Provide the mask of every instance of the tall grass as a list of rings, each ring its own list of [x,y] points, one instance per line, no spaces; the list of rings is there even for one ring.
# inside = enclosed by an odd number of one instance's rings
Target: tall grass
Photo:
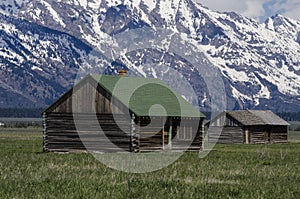
[[[300,182],[300,143],[269,145],[218,145],[207,157],[200,159],[197,153],[188,152],[173,164],[161,170],[155,172],[142,174],[133,174],[112,170],[96,160],[89,154],[74,154],[42,153],[41,129],[35,128],[27,129],[0,129],[0,198],[300,198],[299,186]]]

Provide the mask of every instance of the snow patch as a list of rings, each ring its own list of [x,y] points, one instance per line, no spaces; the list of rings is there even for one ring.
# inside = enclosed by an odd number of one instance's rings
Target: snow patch
[[[40,67],[34,66],[31,68],[32,70],[43,71]]]
[[[146,6],[147,4],[148,10],[149,13],[153,10],[155,9],[157,3],[156,0],[142,0],[142,1]]]
[[[270,18],[268,18],[266,22],[266,28],[273,31],[276,29],[274,29],[273,20]]]
[[[52,7],[49,3],[43,0],[40,0],[40,3],[44,5],[50,13],[55,21],[59,23],[61,26],[65,28],[66,26],[66,25],[63,21],[59,15]]]
[[[235,87],[231,86],[233,97],[238,100],[242,100],[244,103],[246,99],[247,100],[251,101],[253,99],[247,96],[248,95],[243,94],[236,89]]]

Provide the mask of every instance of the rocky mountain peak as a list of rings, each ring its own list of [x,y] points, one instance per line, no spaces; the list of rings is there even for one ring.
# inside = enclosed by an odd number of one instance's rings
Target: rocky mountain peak
[[[232,12],[222,13],[212,11],[192,0],[113,0],[38,0],[10,1],[2,3],[1,9],[6,11],[11,7],[20,12],[7,11],[12,17],[8,18],[2,17],[0,28],[3,36],[0,41],[0,64],[2,81],[0,87],[9,92],[20,93],[20,87],[8,79],[13,76],[21,80],[28,76],[24,85],[30,87],[40,78],[39,86],[35,86],[36,92],[26,95],[26,99],[39,101],[48,104],[51,100],[51,92],[53,99],[72,85],[74,76],[79,68],[92,56],[88,55],[95,47],[111,45],[114,39],[121,35],[135,30],[144,29],[150,32],[161,30],[171,31],[181,39],[182,43],[189,43],[195,46],[193,54],[203,54],[219,72],[225,86],[228,109],[253,108],[271,109],[275,111],[292,110],[299,110],[300,80],[300,22],[280,15],[268,18],[265,23],[260,23]],[[194,65],[188,62],[189,51],[182,51],[177,53],[168,52],[168,48],[163,50],[150,45],[146,48],[126,52],[116,60],[107,60],[102,57],[95,59],[95,70],[109,74],[114,73],[117,67],[124,67],[132,71],[132,75],[162,78],[166,78],[168,74],[168,68],[178,72],[191,84],[198,97],[198,105],[209,109],[209,91],[205,90],[206,86],[203,80],[203,72],[199,69],[205,62]],[[147,35],[144,30],[144,41],[156,43],[150,33]],[[45,85],[49,85],[49,92],[45,92]],[[55,74],[55,78],[51,81],[51,77]]]

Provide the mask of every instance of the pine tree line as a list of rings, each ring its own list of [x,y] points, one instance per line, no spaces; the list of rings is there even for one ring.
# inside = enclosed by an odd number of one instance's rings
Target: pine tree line
[[[281,113],[277,113],[280,117],[287,121],[300,121],[300,112],[292,112],[294,113],[288,112],[283,112]]]
[[[41,116],[41,114],[44,109],[45,108],[0,108],[0,117],[17,118],[40,118]]]

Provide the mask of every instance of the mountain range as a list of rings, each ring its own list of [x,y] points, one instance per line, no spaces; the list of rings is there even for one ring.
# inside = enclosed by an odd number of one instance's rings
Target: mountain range
[[[73,85],[79,74],[89,72],[116,75],[118,69],[127,69],[132,76],[154,77],[166,80],[168,84],[190,101],[200,106],[202,110],[211,110],[214,98],[212,92],[223,95],[226,102],[226,109],[270,109],[276,112],[295,112],[300,110],[300,22],[280,15],[270,17],[263,23],[242,16],[233,12],[223,13],[213,11],[192,0],[60,0],[56,1],[48,0],[8,0],[0,2],[0,107],[44,107],[50,104]],[[219,85],[221,79],[224,93],[213,91],[214,85]],[[217,79],[204,73],[218,73]],[[197,100],[192,99],[190,90],[194,92]],[[118,55],[111,55],[115,51]],[[185,48],[191,44],[191,48]]]

